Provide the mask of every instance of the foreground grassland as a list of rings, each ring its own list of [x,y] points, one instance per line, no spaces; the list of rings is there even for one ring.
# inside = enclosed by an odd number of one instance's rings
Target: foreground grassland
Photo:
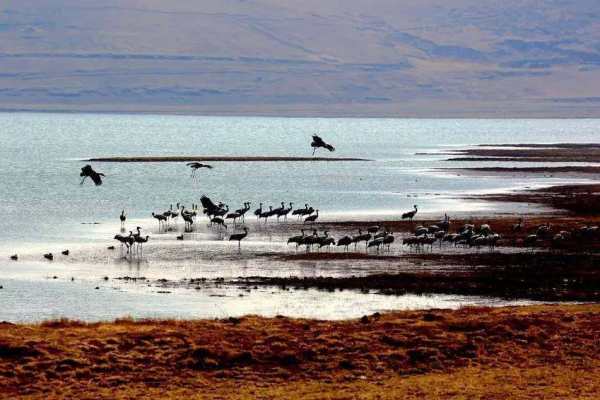
[[[467,308],[455,311],[398,312],[339,322],[278,318],[245,317],[241,319],[186,321],[121,321],[93,324],[59,321],[36,325],[3,324],[0,328],[0,390],[2,398],[52,399],[57,398],[164,398],[168,399],[233,398],[311,398],[315,399],[384,398],[484,398],[488,399],[595,398],[600,391],[600,305],[546,305],[517,308]]]

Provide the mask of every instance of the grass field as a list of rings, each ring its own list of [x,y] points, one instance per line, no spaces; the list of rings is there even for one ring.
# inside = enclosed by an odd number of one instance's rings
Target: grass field
[[[455,311],[398,312],[339,322],[278,318],[246,317],[241,319],[184,321],[140,321],[122,320],[111,323],[87,324],[69,321],[53,321],[38,325],[3,325],[0,331],[0,390],[3,398],[164,398],[168,399],[189,398],[336,398],[492,398],[595,398],[600,390],[600,305],[546,305],[517,308],[467,308]]]

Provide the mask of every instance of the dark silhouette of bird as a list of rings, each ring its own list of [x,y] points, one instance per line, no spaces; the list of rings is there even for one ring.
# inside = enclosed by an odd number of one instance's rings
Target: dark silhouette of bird
[[[217,217],[222,217],[226,215],[229,211],[229,206],[227,205],[223,206],[225,207],[221,207],[213,212],[213,215]]]
[[[285,204],[284,202],[280,202],[281,206],[277,208],[273,209],[271,215],[276,217],[279,222],[280,213],[282,213],[285,209]]]
[[[54,257],[52,253],[48,253],[43,255],[44,257],[45,258],[51,261],[52,261]]]
[[[86,178],[90,177],[96,186],[102,185],[102,179],[105,175],[103,173],[99,173],[94,170],[91,166],[92,165],[85,165],[81,170],[80,176],[83,177],[83,178],[80,184],[83,184]]]
[[[383,238],[378,238],[368,242],[367,248],[374,247],[376,247],[378,253],[383,242]]]
[[[182,218],[184,219],[185,225],[184,229],[187,233],[193,230],[193,226],[194,222],[193,217],[193,213],[189,213],[183,210],[182,211]]]
[[[180,212],[180,203],[178,203],[177,202],[175,211],[173,211],[173,208],[171,204],[170,207],[171,218],[175,220],[175,225],[177,225],[177,220],[179,216]]]
[[[346,251],[348,250],[348,246],[353,243],[353,239],[349,236],[345,236],[341,238],[338,241],[336,246],[344,246]]]
[[[416,214],[417,214],[418,210],[417,205],[414,205],[414,210],[409,212],[403,213],[402,215],[402,219],[408,219],[412,222],[413,219]]]
[[[261,215],[263,211],[262,209],[263,203],[260,203],[258,208],[254,211],[254,215],[257,216],[257,220],[259,220]]]
[[[119,234],[118,234],[114,236],[114,239],[120,242],[121,246],[121,253],[123,249],[123,246],[129,247],[129,243],[127,237]]]
[[[62,250],[61,254],[67,256],[69,256],[70,252],[68,249],[63,251]]]
[[[306,218],[305,217],[304,223],[311,223],[316,221],[319,216],[319,210],[317,209],[315,214],[313,215],[311,215]]]
[[[200,199],[203,208],[208,209],[214,209],[219,208],[218,205],[214,204],[214,203],[208,196],[204,195],[202,195]]]
[[[184,239],[184,235],[182,234],[178,236],[176,236],[176,240],[178,240],[183,241]]]
[[[125,238],[126,242],[128,245],[128,253],[131,253],[131,249],[135,241],[135,239],[134,235],[132,231],[130,231],[129,236],[128,236]]]
[[[18,260],[18,256],[16,253],[14,256],[13,254],[10,258],[11,260],[16,261]]]
[[[450,227],[450,218],[446,213],[444,216],[444,219],[438,223],[440,229],[445,230],[447,233]]]
[[[373,239],[383,238],[387,236],[389,232],[388,231],[385,227],[382,232],[376,233],[373,237]],[[375,232],[377,232],[376,230]]]
[[[136,235],[138,236],[134,236],[135,243],[136,243],[141,254],[142,253],[143,255],[143,244],[148,242],[149,240],[149,236],[142,237],[141,235]]]
[[[159,232],[161,228],[167,222],[167,218],[165,215],[161,214],[155,214],[153,211],[152,215],[154,218],[158,220],[159,226]]]
[[[228,211],[229,207],[224,205],[223,203],[216,204],[207,196],[203,195],[200,200],[204,209],[203,212],[205,214],[210,218],[217,216],[221,216],[225,215]]]
[[[244,207],[235,211],[235,212],[239,214],[242,222],[246,221],[245,220],[245,215],[250,209],[251,203],[249,202],[244,202]]]
[[[292,214],[293,215],[297,215],[298,217],[298,219],[305,215],[306,215],[306,213],[309,208],[308,203],[307,205],[306,203],[304,208],[299,208],[293,211]]]
[[[372,235],[368,233],[363,234],[361,229],[359,229],[359,233],[358,235],[353,237],[352,240],[355,245],[355,250],[359,242],[360,244],[360,242],[364,241],[366,245],[370,239],[371,241]]]
[[[313,147],[313,157],[315,153],[318,147],[319,148],[324,148],[330,151],[331,152],[335,151],[335,149],[332,145],[325,142],[322,138],[315,134],[315,135],[312,136],[313,141],[311,143],[311,147]]]
[[[390,249],[391,244],[395,241],[395,237],[390,233],[383,238],[383,245],[387,246],[388,250]]]
[[[124,210],[122,210],[122,211],[119,218],[120,218],[121,225],[121,229],[123,230],[125,226],[126,216]]]
[[[211,165],[205,164],[198,162],[191,162],[186,164],[188,166],[192,169],[191,177],[195,177],[197,170],[204,168],[208,169],[212,169],[213,168]]]
[[[372,234],[374,234],[378,232],[380,228],[380,226],[376,225],[378,226],[372,226],[367,229],[368,232]]]
[[[293,203],[291,201],[288,208],[284,208],[280,210],[277,214],[277,219],[279,220],[280,217],[283,217],[286,222],[287,220],[287,215],[292,211],[293,207]]]
[[[335,239],[329,236],[328,231],[325,231],[323,236],[318,238],[319,249],[323,247],[330,247],[330,246],[335,244]]]
[[[241,241],[248,236],[248,228],[246,227],[243,228],[244,232],[242,233],[232,234],[229,239],[229,241],[238,241],[238,248],[242,247],[241,246]]]
[[[223,222],[225,221],[220,217],[215,217],[211,219],[210,222],[211,225],[215,224],[220,227],[219,228],[223,227],[226,229],[227,229],[227,225]]]
[[[265,224],[267,223],[268,219],[268,218],[272,216],[274,211],[272,206],[269,206],[269,210],[267,211],[262,212],[259,216],[259,221],[261,217],[262,218],[265,220]]]
[[[237,212],[230,213],[229,212],[225,218],[226,219],[233,219],[234,226],[236,223],[237,219],[238,219],[242,217],[242,215],[241,213],[236,211]]]
[[[301,235],[293,236],[288,239],[287,244],[294,243],[296,244],[296,248],[297,248],[302,244],[305,237],[305,233],[303,228],[301,231]]]
[[[309,252],[313,245],[318,243],[319,238],[317,234],[317,230],[315,228],[312,235],[305,236],[302,242],[302,245],[306,246],[306,251]]]

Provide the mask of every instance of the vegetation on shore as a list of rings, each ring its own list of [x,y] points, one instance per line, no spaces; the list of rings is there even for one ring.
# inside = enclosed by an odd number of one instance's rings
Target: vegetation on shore
[[[255,277],[239,278],[233,284],[252,286],[262,285],[301,289],[312,288],[327,290],[348,289],[377,292],[390,295],[439,293],[444,294],[490,296],[511,299],[524,299],[546,301],[597,301],[600,297],[600,258],[596,255],[540,253],[487,253],[439,254],[434,253],[418,254],[402,257],[413,262],[427,262],[431,268],[410,270],[405,272],[373,274],[364,276],[326,277],[321,276],[303,277]],[[286,257],[291,260],[302,259],[324,259],[318,252]],[[327,259],[331,259],[339,253],[332,253]],[[354,254],[341,254],[347,259]],[[357,253],[358,258],[370,256]],[[435,265],[444,267],[436,269]]]
[[[55,321],[37,325],[3,324],[0,334],[0,393],[3,398],[149,398],[352,398],[357,397],[410,398],[466,396],[493,398],[590,398],[600,387],[600,305],[563,305],[514,308],[467,308],[455,311],[443,310],[397,312],[338,322],[249,316],[241,319],[188,321],[122,321],[89,324],[69,321]]]
[[[467,161],[518,162],[600,162],[600,145],[596,144],[575,144],[564,143],[560,144],[533,144],[511,145],[483,145],[478,147],[459,150],[444,154],[459,156],[448,159],[447,161],[459,161],[463,162]]]

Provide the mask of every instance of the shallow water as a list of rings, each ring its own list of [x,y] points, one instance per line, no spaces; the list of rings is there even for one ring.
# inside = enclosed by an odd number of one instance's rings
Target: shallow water
[[[138,317],[190,317],[238,315],[250,312],[338,319],[388,309],[466,304],[493,300],[438,298],[418,299],[346,292],[253,293],[240,298],[233,288],[225,297],[208,297],[190,290],[160,295],[141,286],[118,285],[118,290],[103,287],[103,275],[113,279],[135,273],[158,279],[165,278],[270,275],[326,275],[363,274],[407,267],[388,263],[279,263],[261,260],[261,253],[294,252],[283,244],[285,233],[253,224],[241,255],[236,255],[236,246],[222,241],[201,218],[202,232],[194,236],[194,242],[183,244],[175,241],[175,234],[159,235],[150,214],[180,202],[189,205],[204,194],[237,208],[245,201],[277,206],[281,201],[293,201],[298,207],[307,202],[321,210],[321,221],[394,217],[418,204],[421,215],[433,216],[486,213],[496,206],[489,203],[458,200],[456,195],[504,191],[517,188],[564,183],[564,178],[538,176],[494,177],[448,174],[434,169],[439,167],[488,166],[494,163],[447,163],[442,152],[481,143],[596,142],[600,120],[441,120],[195,117],[185,116],[5,113],[0,114],[0,181],[2,188],[0,192],[0,282],[5,288],[0,291],[0,319],[37,320],[64,316],[87,319],[104,319],[127,315]],[[316,131],[336,146],[335,156],[369,158],[373,162],[264,162],[242,163],[215,162],[213,170],[199,171],[197,180],[191,179],[189,169],[182,163],[94,163],[94,167],[107,175],[103,186],[79,185],[80,159],[99,156],[242,155],[310,156],[310,135]],[[129,214],[128,230],[141,225],[153,238],[141,262],[133,264],[106,250],[118,228],[118,215],[123,208]],[[41,255],[49,251],[57,254],[66,247],[72,251],[69,257],[58,256],[54,263],[43,262]],[[527,205],[504,204],[504,212],[527,212]],[[15,252],[22,257],[16,264],[7,259]],[[536,166],[540,163],[518,163],[518,166]],[[54,307],[43,311],[50,298]],[[320,307],[320,303],[332,304],[332,308]],[[99,292],[92,289],[101,280]],[[344,303],[354,306],[344,312]]]
[[[2,295],[3,306],[0,310],[0,320],[15,322],[34,322],[50,319],[67,318],[88,321],[102,321],[131,316],[137,318],[173,318],[178,319],[223,318],[232,316],[255,315],[272,316],[283,315],[293,317],[325,319],[345,319],[390,310],[408,310],[438,308],[456,309],[468,305],[479,305],[494,306],[534,304],[534,302],[496,300],[472,296],[420,295],[387,296],[378,294],[353,291],[286,290],[264,288],[248,291],[235,288],[213,288],[200,290],[174,289],[162,290],[147,287],[143,284],[117,284],[100,281],[68,282],[57,280],[36,281],[22,280],[6,280]]]

